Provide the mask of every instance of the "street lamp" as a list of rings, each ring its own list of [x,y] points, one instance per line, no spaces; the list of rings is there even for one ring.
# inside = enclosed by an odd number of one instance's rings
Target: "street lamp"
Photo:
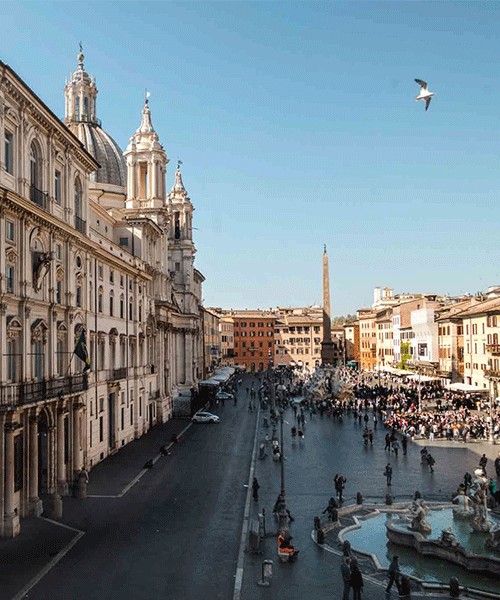
[[[284,410],[281,405],[279,410],[280,418],[280,439],[281,471],[281,493],[284,500],[285,496],[285,486],[284,463],[285,459],[284,454],[284,446],[283,423],[284,420],[283,417]]]

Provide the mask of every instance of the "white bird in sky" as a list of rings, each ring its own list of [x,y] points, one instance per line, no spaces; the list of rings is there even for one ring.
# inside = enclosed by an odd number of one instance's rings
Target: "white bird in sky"
[[[427,82],[419,79],[415,79],[415,82],[421,86],[419,93],[416,97],[416,101],[425,100],[425,105],[426,103],[425,110],[427,111],[429,107],[431,99],[435,94],[428,90],[428,86]]]

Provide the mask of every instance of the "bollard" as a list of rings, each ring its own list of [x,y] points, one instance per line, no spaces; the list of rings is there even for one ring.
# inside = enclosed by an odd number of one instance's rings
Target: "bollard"
[[[273,561],[268,559],[262,561],[262,565],[261,580],[256,583],[261,586],[268,587],[273,574]]]
[[[454,577],[451,577],[449,583],[450,598],[458,598],[460,594],[460,589],[458,579]]]
[[[358,505],[362,505],[363,503],[363,497],[361,493],[359,492],[357,492],[356,497],[356,504]]]

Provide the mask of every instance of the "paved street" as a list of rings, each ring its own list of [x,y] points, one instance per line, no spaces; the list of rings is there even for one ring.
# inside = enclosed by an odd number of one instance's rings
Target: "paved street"
[[[383,498],[386,492],[385,478],[382,474],[389,455],[384,450],[384,437],[386,430],[380,427],[375,432],[374,447],[364,448],[362,438],[362,426],[354,423],[352,418],[345,418],[341,425],[326,417],[315,416],[305,425],[305,442],[291,444],[290,429],[294,416],[289,408],[285,413],[285,453],[287,457],[285,468],[287,503],[295,520],[291,527],[293,542],[300,550],[300,555],[294,564],[282,564],[278,562],[275,537],[265,539],[263,553],[259,556],[247,554],[242,598],[246,600],[273,599],[278,588],[282,598],[341,598],[341,581],[339,569],[339,559],[316,546],[310,538],[314,517],[326,507],[329,497],[333,495],[333,477],[338,472],[347,476],[346,503],[354,502],[356,492],[360,491],[366,499]],[[491,466],[498,449],[484,444],[463,445],[451,443],[435,442],[432,452],[436,459],[435,474],[420,466],[420,451],[422,444],[409,444],[408,455],[390,459],[394,467],[392,492],[396,500],[409,499],[418,488],[428,500],[448,498],[456,488],[466,470],[472,472],[483,452],[489,452]],[[258,508],[265,507],[268,515],[268,530],[276,529],[276,524],[270,513],[280,488],[280,466],[268,457],[263,461],[257,461],[256,474],[261,484]],[[274,577],[270,589],[255,585],[261,574],[261,562],[265,557],[274,560]],[[384,587],[366,582],[364,596],[372,600],[385,599]],[[260,428],[260,437],[268,430]],[[254,515],[258,507],[253,506]]]
[[[255,429],[256,413],[249,413],[245,402],[241,401],[236,408],[231,403],[219,408],[221,425],[195,425],[189,429],[172,451],[171,456],[162,458],[122,499],[89,498],[83,501],[66,498],[64,523],[87,532],[56,567],[51,570],[29,594],[30,600],[88,600],[90,596],[104,600],[149,600],[157,598],[185,599],[194,598],[226,599],[232,596],[246,489]],[[142,469],[145,457],[137,456],[136,473]],[[0,599],[5,600],[13,596],[0,586]],[[123,482],[114,491],[110,480],[106,493],[116,492]]]
[[[217,410],[221,417],[220,425],[198,425],[188,428],[169,456],[162,458],[121,498],[90,497],[82,502],[69,497],[64,500],[64,523],[86,533],[68,553],[29,593],[29,599],[88,600],[90,588],[94,598],[130,600],[206,598],[212,600],[233,598],[235,575],[257,414],[248,412],[244,381],[239,391],[240,400],[235,408],[231,401]],[[346,503],[353,502],[358,490],[368,499],[382,498],[387,490],[382,472],[389,456],[383,451],[385,430],[379,426],[373,447],[363,447],[362,427],[347,417],[342,424],[318,415],[305,425],[305,441],[291,444],[290,431],[294,416],[290,408],[285,413],[285,469],[287,504],[296,520],[292,525],[293,542],[300,548],[300,556],[294,564],[279,564],[276,553],[276,538],[270,535],[263,543],[261,555],[245,554],[241,600],[254,600],[278,598],[340,598],[339,558],[316,546],[310,538],[314,516],[321,514],[333,492],[333,478],[336,472],[347,475]],[[396,500],[410,498],[417,488],[429,499],[448,498],[465,472],[472,471],[483,451],[488,453],[491,463],[498,450],[484,443],[467,445],[435,442],[432,452],[436,459],[436,472],[431,474],[419,464],[421,442],[409,445],[408,456],[390,457],[394,468],[392,492]],[[0,572],[0,600],[9,600],[56,554],[74,537],[76,533],[41,520],[27,520],[19,538],[1,543],[3,568]],[[157,454],[159,446],[186,426],[186,422],[169,422],[96,467],[91,474],[90,495],[117,495],[141,470],[146,459]],[[271,512],[280,487],[280,465],[269,457],[256,461],[255,472],[261,486],[259,503],[251,502],[251,517],[265,507],[269,534],[277,528]],[[257,586],[263,558],[274,560],[274,577],[270,589]],[[373,600],[386,599],[382,587],[367,580],[364,596]],[[258,442],[272,430],[262,427],[263,412],[259,417]]]

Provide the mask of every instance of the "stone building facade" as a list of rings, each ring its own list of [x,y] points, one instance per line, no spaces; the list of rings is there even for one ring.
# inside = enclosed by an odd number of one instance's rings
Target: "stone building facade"
[[[85,72],[84,57],[80,52],[77,68],[66,84],[64,125],[8,65],[0,64],[0,535],[12,537],[20,532],[20,518],[45,512],[55,518],[62,514],[61,496],[67,494],[82,467],[88,469],[172,414],[177,393],[196,384],[203,371],[201,305],[203,276],[193,266],[195,250],[192,238],[192,205],[177,167],[173,189],[167,194],[165,179],[168,158],[152,125],[149,105],[146,100],[139,129],[133,135],[124,157],[115,141],[102,128],[97,116],[95,81]],[[91,369],[84,374],[84,363],[74,355],[74,348],[85,330]]]

